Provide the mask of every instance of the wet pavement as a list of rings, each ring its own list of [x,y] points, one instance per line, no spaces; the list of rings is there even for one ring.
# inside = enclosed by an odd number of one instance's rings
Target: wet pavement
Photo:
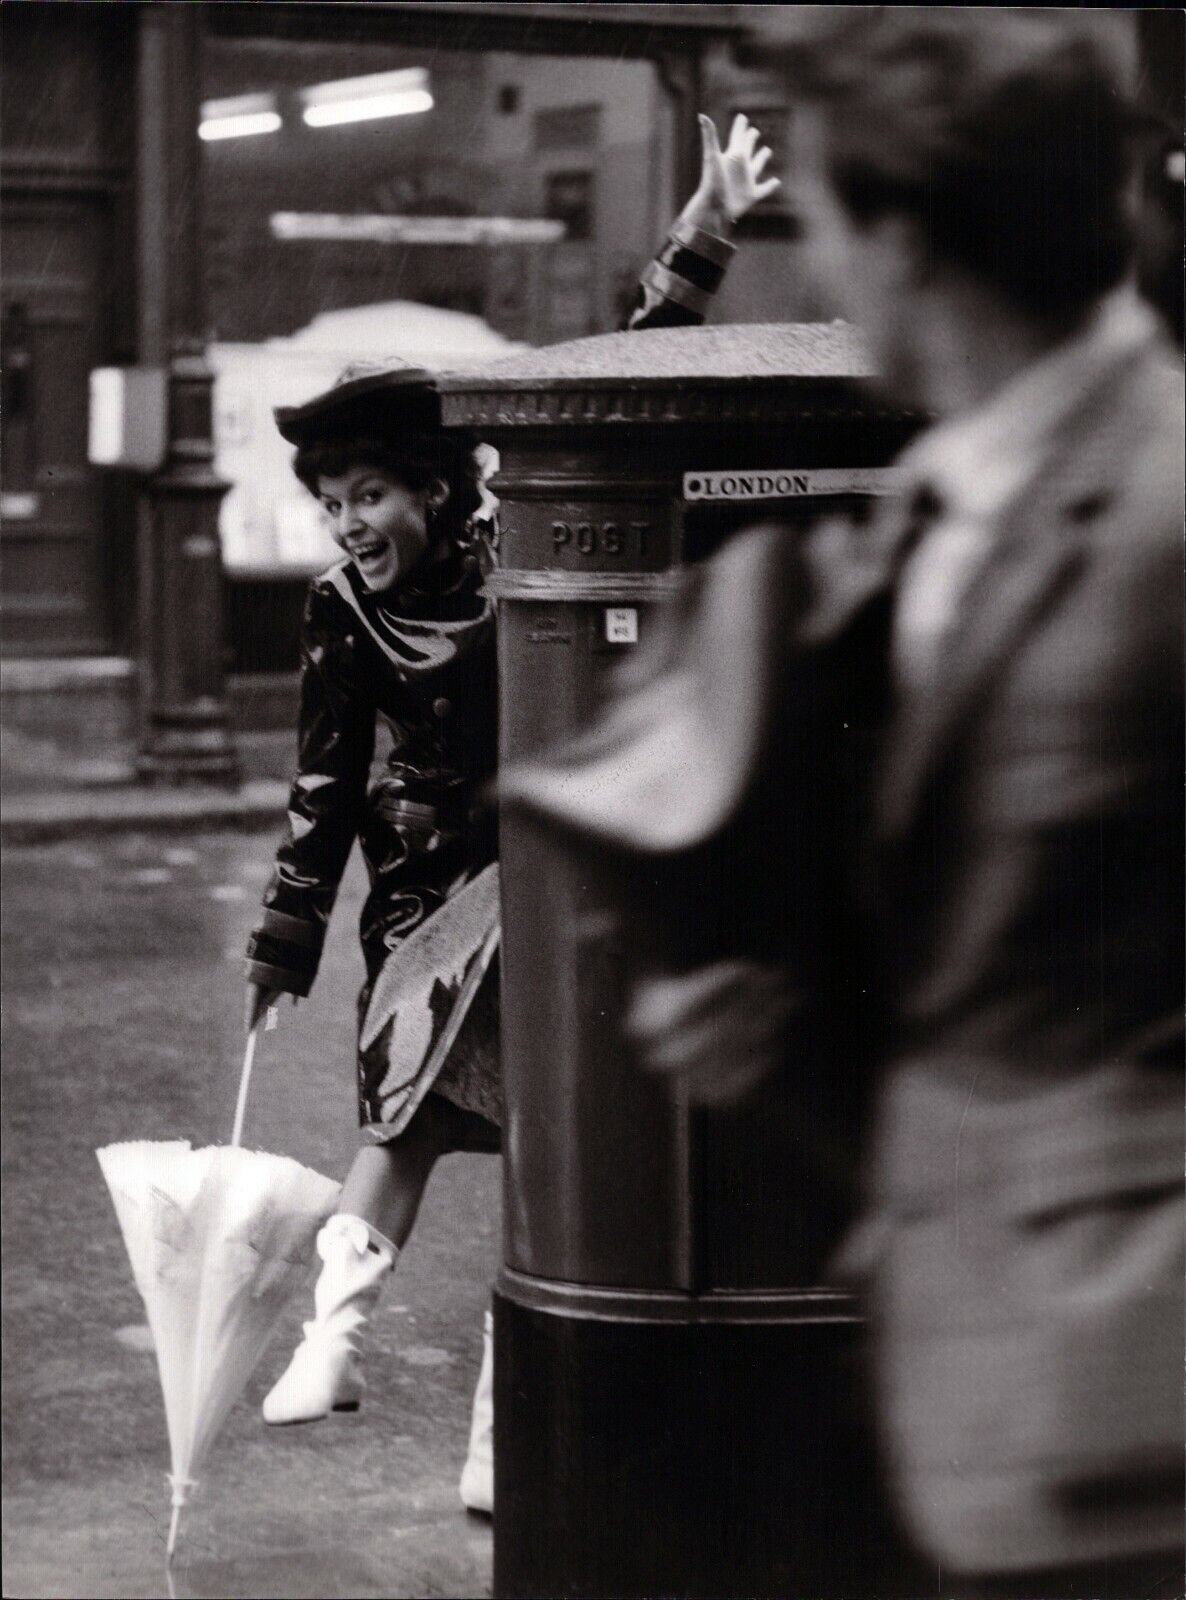
[[[6,850],[3,856],[3,1312],[4,1594],[16,1596],[163,1596],[168,1450],[156,1365],[113,1210],[93,1151],[124,1137],[186,1137],[199,1145],[228,1139],[241,1060],[242,952],[269,866],[268,834],[125,834]],[[360,1412],[302,1428],[267,1430],[257,1408],[299,1333],[307,1296],[296,1301],[212,1452],[186,1516],[174,1577],[178,1596],[470,1596],[490,1593],[491,1525],[464,1513],[456,1494],[481,1350],[481,1323],[498,1257],[498,1161],[458,1155],[437,1167],[414,1235],[375,1317],[367,1347],[369,1389]],[[342,890],[316,990],[261,1041],[244,1139],[341,1178],[354,1148],[352,1025],[361,964],[353,933],[364,885],[355,859]]]

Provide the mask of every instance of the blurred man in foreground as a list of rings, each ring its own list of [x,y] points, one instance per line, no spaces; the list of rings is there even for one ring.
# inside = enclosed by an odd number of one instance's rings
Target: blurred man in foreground
[[[981,1578],[984,1593],[1134,1595],[1181,1582],[1182,1516],[1182,603],[1183,387],[1181,367],[1127,281],[1130,240],[1125,99],[1103,42],[1065,12],[902,11],[863,14],[804,61],[795,194],[809,252],[873,342],[889,390],[941,418],[902,461],[913,513],[902,530],[891,645],[894,706],[880,763],[869,846],[871,942],[884,1017],[870,1215],[863,1233],[884,1444],[899,1499],[915,1538],[948,1569]]]
[[[791,627],[806,651],[850,628],[879,586],[886,601],[881,670],[890,694],[861,837],[849,860],[866,964],[847,990],[865,1009],[875,1092],[871,1151],[852,1150],[866,1180],[865,1213],[844,1262],[868,1293],[876,1406],[889,1483],[913,1539],[963,1595],[1057,1596],[1179,1594],[1182,1574],[1183,382],[1181,363],[1130,286],[1130,123],[1121,69],[1091,16],[1059,10],[820,8],[829,27],[793,60],[797,146],[788,179],[814,265],[873,343],[888,392],[939,417],[903,458],[904,504],[867,537],[859,578],[845,543],[754,537],[723,553],[716,595],[764,607],[778,561],[811,568]],[[710,1101],[753,1080],[780,1058],[793,1005],[774,1004],[781,974],[721,950],[722,961],[641,991],[633,1020],[644,1055]],[[705,747],[681,764],[708,788],[742,796],[750,779],[723,773],[731,750],[761,743],[710,735],[711,707],[698,716]],[[596,811],[630,814],[629,799],[578,783],[549,801],[555,815],[611,838]],[[670,684],[723,681],[748,669],[738,650],[707,657],[710,627],[687,645],[706,657]],[[795,774],[788,773],[785,827],[797,824]],[[631,771],[605,739],[604,772]]]
[[[1126,101],[1102,41],[1065,12],[905,11],[862,18],[851,41],[816,53],[808,65],[797,196],[809,247],[846,296],[846,312],[870,332],[889,387],[942,419],[902,461],[915,511],[896,589],[890,664],[896,696],[874,801],[871,914],[885,1020],[868,1256],[883,1437],[900,1500],[916,1539],[948,1568],[983,1577],[985,1593],[1059,1594],[1177,1592],[1182,1578],[1182,609],[1183,383],[1181,366],[1130,287]]]

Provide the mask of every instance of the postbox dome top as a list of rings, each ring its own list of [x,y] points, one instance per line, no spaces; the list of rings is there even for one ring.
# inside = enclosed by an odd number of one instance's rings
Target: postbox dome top
[[[576,425],[628,423],[668,424],[701,419],[708,412],[741,420],[752,407],[792,415],[831,404],[866,413],[884,408],[861,390],[876,370],[863,336],[849,323],[820,324],[740,324],[608,333],[530,350],[477,369],[442,374],[439,380],[444,424],[462,427]]]
[[[840,321],[823,324],[738,324],[606,333],[526,351],[495,362],[478,371],[447,374],[441,379],[444,391],[461,389],[478,378],[512,387],[526,387],[545,381],[569,380],[576,386],[596,379],[616,383],[625,380],[704,380],[868,378],[876,372],[860,331]]]

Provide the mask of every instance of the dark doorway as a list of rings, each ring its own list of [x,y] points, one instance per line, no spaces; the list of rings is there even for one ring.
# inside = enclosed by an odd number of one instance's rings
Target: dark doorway
[[[113,647],[106,567],[108,548],[104,483],[87,461],[88,372],[108,360],[110,346],[109,283],[109,213],[102,199],[39,195],[6,199],[3,205],[3,472],[0,502],[3,646],[7,654],[101,654]]]

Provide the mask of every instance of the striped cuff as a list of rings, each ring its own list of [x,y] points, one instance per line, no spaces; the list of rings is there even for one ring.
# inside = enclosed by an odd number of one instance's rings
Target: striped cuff
[[[323,925],[265,907],[259,924],[249,938],[246,952],[249,978],[256,983],[305,996],[310,992],[318,970],[326,930]]]
[[[672,240],[723,269],[727,269],[737,252],[737,247],[720,236],[705,231],[681,219],[677,219],[669,231]]]
[[[300,997],[306,997],[311,991],[314,975],[296,972],[265,962],[249,959],[246,963],[246,975],[248,980],[264,988],[271,988]]]
[[[320,952],[324,942],[325,928],[323,924],[296,917],[265,906],[257,931],[287,942]]]
[[[663,298],[673,301],[700,315],[706,314],[714,296],[712,290],[698,287],[677,275],[658,261],[653,261],[641,276],[643,283],[657,291]]]

